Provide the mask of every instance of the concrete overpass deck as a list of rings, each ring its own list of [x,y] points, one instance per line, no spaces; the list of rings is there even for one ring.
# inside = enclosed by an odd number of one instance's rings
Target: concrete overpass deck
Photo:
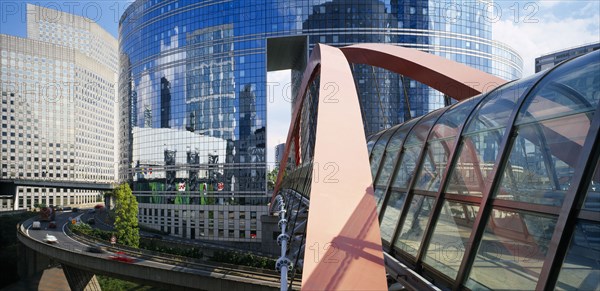
[[[136,260],[132,263],[127,263],[109,260],[110,252],[105,254],[98,254],[87,252],[87,248],[92,242],[86,243],[75,239],[67,234],[67,224],[73,213],[64,213],[57,216],[57,229],[49,229],[44,224],[41,230],[31,230],[32,219],[17,226],[17,235],[20,242],[25,246],[27,251],[25,255],[30,265],[40,267],[40,262],[44,262],[46,258],[60,262],[63,266],[68,280],[73,290],[80,290],[93,289],[88,285],[94,281],[93,274],[100,274],[169,289],[196,290],[276,290],[279,286],[279,275],[275,272],[258,272],[211,262],[201,263],[177,260],[166,256],[147,255],[142,251],[135,253],[129,252]],[[59,241],[55,244],[49,244],[42,241],[47,234],[54,235]]]

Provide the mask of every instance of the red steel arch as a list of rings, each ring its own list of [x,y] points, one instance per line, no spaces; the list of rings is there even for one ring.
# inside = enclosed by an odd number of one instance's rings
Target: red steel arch
[[[461,64],[415,50],[390,45],[374,44],[355,45],[339,49],[318,43],[314,48],[306,68],[296,100],[283,156],[288,158],[293,142],[297,166],[300,162],[300,122],[303,103],[308,89],[315,76],[320,76],[317,124],[313,162],[313,174],[326,164],[334,164],[339,169],[334,178],[337,182],[329,184],[314,178],[311,183],[310,206],[306,231],[306,244],[303,271],[302,288],[308,290],[387,290],[379,226],[375,201],[373,195],[372,179],[358,96],[350,68],[349,62],[366,64],[391,70],[428,85],[459,101],[473,96],[507,82],[503,80]],[[281,160],[280,169],[273,195],[272,204],[280,189],[287,162],[286,158]]]
[[[434,55],[410,48],[386,44],[367,43],[348,46],[341,49],[350,63],[365,64],[382,68],[398,73],[427,85],[455,99],[460,101],[488,91],[507,82],[502,79],[462,64]]]

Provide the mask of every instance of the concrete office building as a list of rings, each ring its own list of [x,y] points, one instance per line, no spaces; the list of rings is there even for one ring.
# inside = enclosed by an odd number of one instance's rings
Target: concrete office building
[[[589,44],[555,52],[541,56],[535,59],[535,71],[536,73],[553,67],[562,62],[585,54],[596,50],[600,49],[600,42],[598,43]]]
[[[77,205],[94,203],[102,196],[100,191],[47,187],[43,187],[43,183],[61,183],[67,186],[71,183],[112,183],[116,181],[115,106],[117,70],[117,40],[89,19],[54,10],[27,4],[27,38],[0,34],[0,60],[1,116],[1,164],[2,198],[0,206],[1,210],[30,209],[36,204],[57,205]],[[39,182],[40,186],[18,186],[20,181]]]
[[[119,50],[121,67],[119,81],[120,117],[120,180],[133,182],[133,191],[139,200],[141,222],[150,220],[149,226],[193,239],[204,233],[203,239],[243,241],[262,236],[255,226],[256,216],[267,213],[266,160],[267,71],[292,69],[292,95],[296,90],[308,56],[316,43],[344,46],[359,43],[390,43],[415,48],[467,64],[483,71],[511,80],[521,76],[522,60],[515,51],[505,45],[492,41],[490,1],[458,1],[450,6],[434,1],[374,1],[354,1],[344,0],[322,1],[172,1],[138,0],[130,5],[120,19],[120,35]],[[384,70],[363,65],[353,65],[363,113],[365,134],[371,134],[414,117],[419,116],[452,102],[442,94],[417,82]],[[168,136],[157,130],[140,131],[140,128],[165,128],[183,132],[177,140],[177,147],[186,149],[177,151]],[[180,185],[185,185],[182,192],[191,197],[211,197],[206,199],[175,200]],[[152,146],[145,143],[146,138],[163,145],[163,156],[156,156]],[[138,175],[151,166],[154,174],[164,171],[164,179]],[[157,216],[156,220],[143,217],[148,211]],[[147,200],[154,195],[162,196],[167,199]]]

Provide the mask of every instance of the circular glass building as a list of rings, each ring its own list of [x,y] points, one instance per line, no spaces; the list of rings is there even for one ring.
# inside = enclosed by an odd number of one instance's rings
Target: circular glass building
[[[177,235],[192,238],[246,240],[260,236],[260,226],[255,222],[266,209],[266,159],[267,71],[292,69],[292,93],[294,97],[311,48],[317,43],[341,46],[359,43],[389,43],[415,48],[460,62],[506,79],[515,79],[521,76],[522,59],[511,49],[491,40],[492,1],[455,1],[446,3],[435,1],[357,1],[343,0],[321,1],[172,1],[138,0],[129,6],[120,19],[120,58],[119,97],[121,102],[120,179],[132,181],[140,206],[140,222]],[[371,134],[452,103],[440,93],[415,81],[384,70],[364,65],[353,65],[355,81],[360,96],[365,134]]]

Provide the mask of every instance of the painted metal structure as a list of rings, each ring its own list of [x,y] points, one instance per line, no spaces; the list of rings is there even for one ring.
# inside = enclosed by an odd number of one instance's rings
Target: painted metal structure
[[[283,214],[284,205],[293,201],[286,193],[292,191],[297,194],[296,199],[310,199],[310,207],[305,224],[295,222],[288,229],[294,229],[288,237],[292,237],[289,252],[282,245],[282,258],[288,255],[296,258],[295,263],[302,271],[302,289],[351,290],[382,290],[387,289],[376,202],[373,198],[373,180],[370,174],[369,156],[362,128],[361,110],[349,63],[359,63],[385,68],[430,86],[458,100],[467,98],[504,83],[504,80],[439,57],[409,49],[380,44],[369,44],[352,46],[339,49],[319,44],[314,49],[305,71],[296,101],[283,157],[293,156],[294,165],[287,165],[287,158],[282,160],[272,202],[272,210]],[[291,216],[279,216],[286,226],[305,212],[297,211]],[[436,113],[438,117],[445,109]]]
[[[600,97],[600,52],[593,53],[565,62],[550,70],[502,86],[492,91],[429,114],[420,119],[383,131],[368,138],[372,171],[377,202],[381,205],[379,214],[383,246],[385,252],[443,289],[462,290],[506,289],[511,290],[594,290],[600,288],[600,265],[597,261],[600,251],[600,165],[599,161]]]

